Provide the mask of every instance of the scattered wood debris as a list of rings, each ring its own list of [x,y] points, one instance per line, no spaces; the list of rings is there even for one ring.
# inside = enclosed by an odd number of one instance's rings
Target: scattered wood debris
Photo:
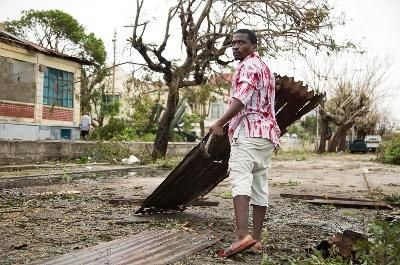
[[[327,196],[316,195],[304,194],[286,194],[284,193],[279,195],[284,198],[289,198],[303,200],[308,203],[320,205],[332,205],[340,207],[353,208],[359,208],[380,209],[392,209],[392,207],[383,201],[368,200],[362,199],[347,198],[343,198]]]

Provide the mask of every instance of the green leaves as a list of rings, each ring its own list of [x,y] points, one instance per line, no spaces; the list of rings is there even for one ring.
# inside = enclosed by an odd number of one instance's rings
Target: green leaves
[[[72,56],[76,56],[86,60],[96,65],[104,64],[106,58],[106,54],[103,41],[95,37],[93,33],[86,33],[84,26],[80,24],[77,20],[70,15],[60,10],[32,10],[23,11],[20,20],[7,21],[4,23],[7,31],[12,33],[24,39],[28,40],[46,48],[54,50]]]
[[[384,163],[400,165],[400,135],[396,135],[392,138],[384,141],[382,145],[378,148],[378,160],[379,160]]]

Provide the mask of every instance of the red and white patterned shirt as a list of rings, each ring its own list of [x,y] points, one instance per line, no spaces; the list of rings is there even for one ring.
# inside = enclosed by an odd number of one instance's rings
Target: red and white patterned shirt
[[[239,63],[232,80],[231,98],[235,98],[244,104],[243,109],[234,117],[229,121],[229,130],[228,135],[231,140],[235,132],[244,122],[246,137],[263,138],[269,139],[273,144],[278,145],[279,143],[280,130],[275,117],[275,80],[273,74],[267,66],[262,60],[257,52],[253,52],[247,56],[244,60]]]

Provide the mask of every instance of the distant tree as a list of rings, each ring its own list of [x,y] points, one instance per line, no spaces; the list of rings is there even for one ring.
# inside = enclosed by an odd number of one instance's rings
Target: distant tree
[[[363,55],[353,55],[349,61],[350,55],[346,53],[343,61],[341,57],[325,60],[325,68],[321,67],[316,64],[309,64],[310,70],[313,80],[309,84],[327,92],[327,100],[320,106],[319,111],[321,122],[321,137],[320,141],[319,152],[325,152],[325,143],[330,133],[329,124],[334,124],[336,128],[333,134],[328,147],[328,152],[344,151],[346,144],[346,135],[350,128],[358,125],[361,133],[362,127],[372,126],[373,127],[378,123],[380,104],[387,95],[380,89],[387,75],[389,66],[383,61]]]
[[[208,116],[212,103],[216,101],[218,95],[224,97],[229,96],[230,83],[231,73],[227,73],[227,78],[224,74],[218,73],[214,73],[210,78],[206,84],[193,87],[184,87],[183,94],[187,99],[189,105],[193,113],[196,115],[199,122],[200,130],[200,134],[202,137],[205,136],[205,125],[204,123]]]
[[[333,16],[327,0],[310,1],[306,0],[293,1],[281,0],[274,1],[262,0],[240,1],[218,0],[177,0],[175,5],[169,9],[165,26],[165,32],[161,41],[157,44],[145,40],[144,37],[147,32],[149,20],[143,18],[142,11],[144,0],[137,0],[136,15],[134,20],[132,36],[130,40],[132,47],[138,51],[150,70],[162,74],[169,90],[167,104],[158,127],[152,157],[165,156],[168,144],[170,124],[174,117],[179,99],[179,88],[205,84],[211,68],[214,64],[227,65],[230,61],[230,57],[225,54],[230,45],[232,33],[239,28],[250,28],[256,30],[259,37],[259,49],[262,54],[268,53],[271,57],[285,52],[291,52],[303,55],[308,54],[310,50],[325,50],[329,52],[333,52],[352,45],[348,43],[339,46],[331,36],[333,27],[343,22]],[[168,58],[166,50],[167,44],[170,40],[172,27],[179,27],[181,40],[184,47],[184,58]]]
[[[366,135],[372,135],[379,134],[378,130],[379,130],[378,126],[379,126],[380,121],[383,120],[381,113],[375,109],[372,109],[363,117],[358,118],[355,120],[354,127],[357,139],[364,139]]]
[[[95,112],[97,114],[93,120],[95,126],[102,126],[104,118],[107,113],[103,103],[105,95],[105,86],[104,81],[106,76],[109,75],[109,71],[105,66],[106,54],[104,45],[102,40],[98,38],[92,33],[86,33],[84,27],[75,19],[71,15],[59,10],[24,10],[20,19],[8,21],[4,23],[6,30],[22,38],[26,39],[43,47],[86,60],[90,64],[82,68],[81,80],[75,80],[81,82],[81,94],[79,96],[82,113],[87,112]]]

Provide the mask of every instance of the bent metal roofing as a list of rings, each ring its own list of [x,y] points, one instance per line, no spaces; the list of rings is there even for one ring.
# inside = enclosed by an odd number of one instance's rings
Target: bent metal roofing
[[[199,233],[176,230],[149,230],[132,236],[115,240],[79,250],[70,252],[60,256],[53,257],[43,260],[30,263],[30,265],[75,265],[80,264],[84,265],[115,264],[137,265],[144,264],[148,265],[165,264],[170,264],[186,258],[190,255],[202,250],[218,242],[220,239],[212,235],[209,235],[203,232]]]
[[[33,43],[20,38],[10,33],[0,29],[0,42],[2,42],[10,45],[22,47],[28,50],[39,52],[46,55],[60,58],[80,63],[80,64],[87,65],[92,64],[88,61],[83,59],[68,55],[49,49],[43,47]]]

